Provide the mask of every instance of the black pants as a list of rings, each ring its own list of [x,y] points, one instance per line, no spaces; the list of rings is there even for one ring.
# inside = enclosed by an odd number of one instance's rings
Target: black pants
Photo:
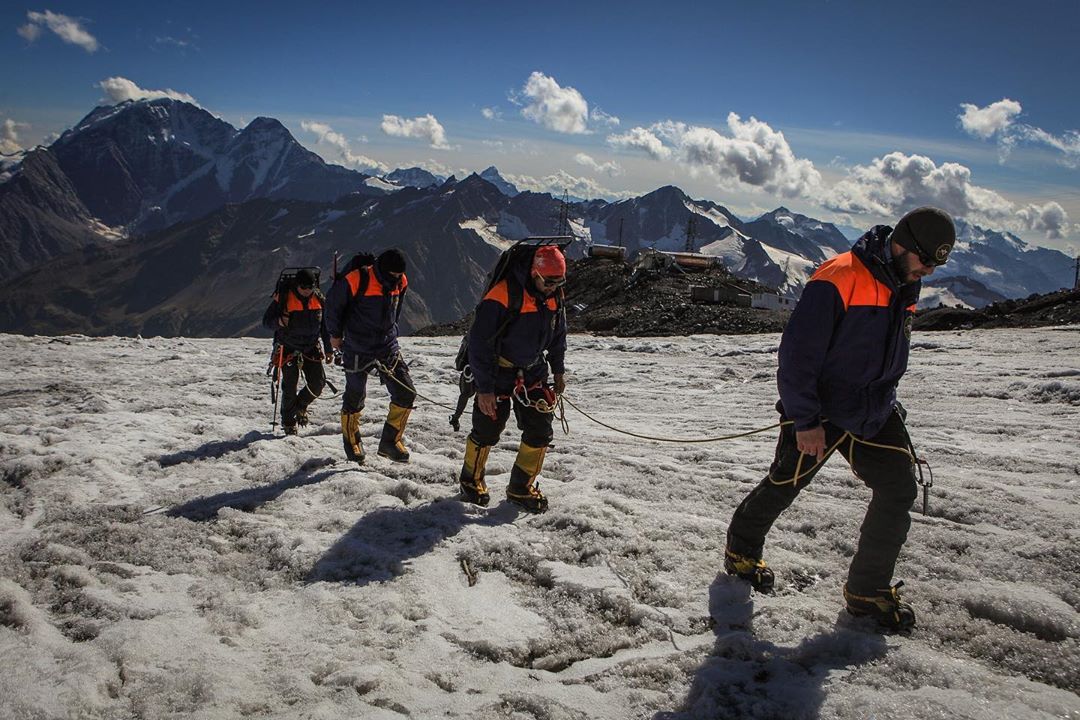
[[[393,370],[387,374],[372,364],[373,358],[346,353],[344,357],[344,367],[346,375],[346,385],[342,402],[342,412],[351,413],[364,409],[366,398],[366,388],[369,370],[375,368],[383,385],[387,387],[392,403],[402,408],[412,408],[415,398],[414,386],[407,365],[399,353],[389,358],[380,361],[383,366]]]
[[[858,546],[849,568],[848,587],[854,592],[868,592],[889,587],[898,556],[910,526],[910,508],[917,495],[917,485],[912,464],[908,456],[898,451],[870,446],[848,437],[837,448],[845,457],[856,474],[873,492],[861,528]],[[800,458],[793,425],[785,425],[781,430],[774,459],[768,475],[740,504],[731,521],[728,533],[728,547],[734,552],[761,559],[766,535],[777,518],[813,478],[820,466],[807,474],[817,460],[812,456],[803,456],[799,473],[807,473],[793,484]],[[902,418],[894,411],[880,432],[867,440],[874,443],[907,448],[908,439]],[[844,436],[844,431],[826,422],[826,450]]]
[[[499,400],[496,409],[496,420],[481,412],[474,398],[473,405],[471,438],[476,445],[482,447],[495,445],[499,440],[508,420],[512,405],[519,429],[522,431],[521,442],[533,447],[545,447],[549,445],[553,437],[552,421],[554,416],[549,413],[542,413],[533,408],[524,406],[509,398]]]
[[[320,395],[325,385],[325,374],[321,357],[316,349],[305,353],[295,352],[282,369],[281,390],[281,417],[283,426],[292,426],[296,424],[297,412],[302,411]],[[298,386],[301,372],[305,380],[305,388],[298,393]],[[286,349],[285,354],[289,357],[290,351]]]

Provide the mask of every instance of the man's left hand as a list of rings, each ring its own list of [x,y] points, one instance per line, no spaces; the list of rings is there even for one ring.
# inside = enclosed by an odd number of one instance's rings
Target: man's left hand
[[[553,389],[556,395],[562,395],[566,386],[564,374],[555,374],[553,380]]]

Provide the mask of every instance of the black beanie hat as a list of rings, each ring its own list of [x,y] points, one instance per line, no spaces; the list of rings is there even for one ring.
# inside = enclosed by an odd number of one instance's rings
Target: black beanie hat
[[[950,216],[942,210],[931,207],[922,207],[911,211],[902,217],[898,222],[890,237],[902,247],[932,261],[936,265],[942,265],[947,261],[956,239],[955,227]]]
[[[404,273],[406,270],[406,258],[400,250],[394,249],[388,249],[380,254],[377,259],[377,269],[384,273],[390,272],[399,273]]]
[[[306,268],[302,268],[295,274],[295,283],[297,287],[305,286],[310,287],[314,287],[316,284],[316,280],[314,272],[310,269]]]

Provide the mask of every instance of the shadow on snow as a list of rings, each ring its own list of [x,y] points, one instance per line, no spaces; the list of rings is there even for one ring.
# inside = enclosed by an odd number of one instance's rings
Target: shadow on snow
[[[252,431],[247,433],[241,438],[233,440],[213,441],[205,444],[193,450],[188,450],[160,456],[159,461],[160,466],[167,467],[198,460],[219,458],[227,454],[241,450],[260,440],[275,438],[275,434],[259,431]]]
[[[315,458],[307,461],[293,474],[273,484],[222,493],[192,500],[168,510],[164,514],[170,517],[181,517],[194,521],[202,521],[213,519],[222,508],[227,507],[247,512],[251,512],[260,506],[275,499],[287,490],[294,488],[321,482],[333,475],[348,470],[343,469],[320,472],[314,472],[334,463],[333,458]]]
[[[366,514],[316,562],[305,579],[309,582],[332,581],[362,585],[391,579],[405,572],[409,559],[425,554],[445,539],[453,536],[467,525],[493,526],[513,521],[520,514],[516,507],[506,502],[485,511],[452,498],[443,498],[431,502],[403,508],[383,508]]]
[[[745,582],[721,573],[710,586],[710,614],[715,623],[716,644],[697,671],[686,699],[679,711],[658,713],[653,720],[675,720],[756,718],[797,719],[813,720],[818,718],[826,696],[825,685],[838,679],[832,672],[839,669],[855,672],[856,667],[882,658],[889,648],[880,634],[860,630],[840,619],[835,627],[805,639],[795,647],[783,647],[768,641],[756,639],[753,632],[753,603],[750,586]],[[759,615],[758,622],[768,619]]]

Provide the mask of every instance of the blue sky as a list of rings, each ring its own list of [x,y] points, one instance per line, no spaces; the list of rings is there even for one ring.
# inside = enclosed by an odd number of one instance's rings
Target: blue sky
[[[1080,61],[1080,2],[787,2],[451,3],[207,3],[196,0],[185,6],[95,2],[6,5],[0,11],[0,148],[6,152],[47,142],[99,104],[166,91],[181,94],[239,127],[260,115],[279,118],[301,142],[330,161],[373,172],[418,164],[443,174],[469,172],[493,164],[520,186],[586,196],[624,197],[672,184],[749,216],[783,204],[797,211],[861,227],[892,218],[918,204],[934,203],[988,227],[1013,230],[1027,241],[1075,252],[1080,245],[1080,96],[1075,89]]]

